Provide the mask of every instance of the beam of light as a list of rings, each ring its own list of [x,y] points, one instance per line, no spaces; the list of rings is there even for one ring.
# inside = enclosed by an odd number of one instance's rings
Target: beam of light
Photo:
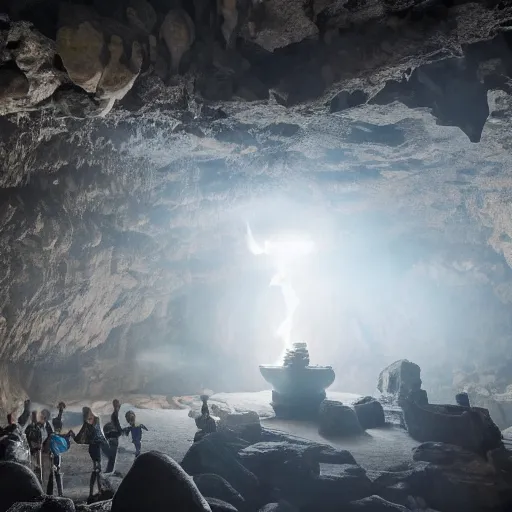
[[[279,287],[285,304],[286,315],[284,320],[279,326],[275,335],[283,341],[284,348],[280,363],[281,363],[287,348],[291,348],[291,338],[294,314],[299,304],[299,300],[291,281],[290,271],[293,264],[297,258],[311,253],[314,249],[314,245],[312,241],[293,238],[287,238],[283,237],[265,241],[263,245],[258,244],[254,238],[249,224],[247,224],[246,240],[248,248],[252,254],[257,255],[265,254],[272,257],[276,268],[276,272],[272,278],[269,285]]]

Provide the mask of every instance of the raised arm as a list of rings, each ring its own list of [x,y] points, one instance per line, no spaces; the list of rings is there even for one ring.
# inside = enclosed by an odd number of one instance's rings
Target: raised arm
[[[140,425],[143,430],[148,431],[147,427],[143,424]]]
[[[28,421],[30,417],[30,408],[31,402],[28,398],[24,403],[24,408],[23,412],[20,416],[17,421],[20,426],[24,427]]]

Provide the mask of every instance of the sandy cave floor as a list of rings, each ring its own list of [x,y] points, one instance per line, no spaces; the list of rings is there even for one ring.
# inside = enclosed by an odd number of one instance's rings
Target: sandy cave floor
[[[315,423],[280,420],[272,417],[272,410],[269,405],[271,392],[254,393],[222,394],[212,396],[210,402],[217,400],[237,409],[246,409],[257,410],[262,418],[262,424],[267,427],[287,432],[311,440],[330,444],[336,447],[347,449],[352,453],[358,463],[369,472],[370,478],[373,471],[381,471],[412,460],[412,449],[419,444],[411,439],[404,430],[393,427],[386,427],[368,430],[365,436],[355,439],[326,439],[319,435]],[[182,459],[192,442],[196,430],[194,422],[188,415],[189,410],[138,409],[128,405],[123,405],[120,416],[121,424],[124,425],[124,413],[130,408],[136,411],[138,421],[146,425],[150,432],[144,432],[143,451],[157,450],[169,455],[178,461]],[[63,457],[64,495],[78,501],[84,500],[88,497],[91,465],[86,446],[73,444],[71,448]],[[134,449],[128,437],[122,437],[115,470],[123,475],[129,470],[134,459]],[[67,409],[64,418],[64,432],[69,428],[79,429],[81,406],[77,404]],[[108,403],[98,403],[97,412],[102,414],[102,424],[109,420],[108,414],[103,414],[109,410]],[[329,398],[340,399],[347,403],[358,396],[331,392]],[[107,465],[104,459],[103,468]]]

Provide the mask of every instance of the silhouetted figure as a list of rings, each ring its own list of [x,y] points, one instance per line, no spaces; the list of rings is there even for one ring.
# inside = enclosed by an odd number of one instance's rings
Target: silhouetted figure
[[[47,492],[48,496],[53,494],[53,481],[55,477],[55,484],[56,482],[58,496],[63,497],[63,477],[61,469],[62,469],[62,456],[58,453],[56,453],[52,450],[50,450],[51,469],[48,482]],[[64,402],[59,402],[58,407],[58,415],[52,419],[52,424],[55,434],[61,435],[63,425],[62,418],[66,406]],[[65,436],[61,436],[67,439],[68,447],[69,445],[69,439],[73,434],[71,431]]]
[[[136,416],[134,412],[130,410],[125,415],[125,419],[130,425],[124,429],[124,433],[127,435],[131,434],[132,442],[135,448],[135,459],[140,455],[141,450],[142,432],[143,430],[148,431],[144,424],[136,424]]]
[[[31,416],[31,422],[25,429],[25,435],[29,446],[31,461],[31,468],[39,479],[41,483],[43,482],[41,453],[43,440],[43,435],[41,427],[38,421],[38,415],[37,411],[32,411]]]
[[[196,425],[199,430],[194,437],[194,442],[198,441],[208,434],[216,431],[216,423],[214,419],[210,416],[208,404],[207,403],[208,397],[202,397],[203,403],[201,410],[201,416],[195,419]]]
[[[54,432],[53,426],[50,421],[51,419],[51,414],[49,410],[43,409],[40,414],[39,422],[41,426],[43,434],[43,439],[41,452],[42,468],[42,478],[43,490],[46,484],[47,494],[52,494],[53,490],[53,455],[50,448],[50,443],[51,437]]]
[[[31,403],[30,399],[28,399],[24,401],[24,408],[22,413],[18,418],[18,423],[22,428],[26,425],[30,418],[31,414],[30,409]]]
[[[455,395],[456,403],[460,406],[466,407],[470,407],[469,397],[467,393],[466,392],[462,392]]]
[[[77,435],[75,437],[75,441],[79,444],[87,444],[90,457],[93,464],[93,468],[90,479],[90,492],[88,502],[94,501],[94,485],[97,484],[99,494],[101,495],[103,491],[101,471],[101,446],[108,444],[102,432],[99,417],[95,416],[92,410],[88,406],[82,409],[84,423]]]
[[[114,399],[112,403],[114,409],[111,415],[111,421],[104,426],[104,433],[108,442],[109,448],[107,452],[108,460],[105,473],[109,473],[114,472],[119,444],[119,438],[124,433],[119,421],[119,413],[121,405],[118,399]]]

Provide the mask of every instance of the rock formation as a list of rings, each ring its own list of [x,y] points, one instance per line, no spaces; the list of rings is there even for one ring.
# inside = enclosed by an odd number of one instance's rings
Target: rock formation
[[[93,1],[21,0],[3,2],[0,20],[0,229],[0,364],[16,376],[0,405],[10,408],[27,394],[44,401],[83,397],[104,398],[106,392],[181,394],[205,385],[226,389],[263,386],[255,366],[276,350],[273,335],[284,305],[268,295],[269,274],[249,258],[240,232],[248,219],[260,233],[301,228],[325,241],[315,263],[316,279],[304,277],[300,307],[309,312],[296,321],[296,329],[336,367],[340,388],[371,394],[375,372],[405,353],[429,373],[429,391],[450,397],[466,388],[474,405],[489,406],[503,428],[511,425],[506,378],[488,382],[488,368],[498,368],[511,347],[512,231],[509,200],[510,36],[511,7],[506,3],[358,2],[267,0],[258,14],[253,2],[223,2],[211,12],[209,2],[166,3],[159,0]],[[185,22],[170,45],[160,29],[170,10],[183,8]],[[240,297],[240,282],[247,286],[245,303]],[[460,374],[473,381],[458,386]]]

